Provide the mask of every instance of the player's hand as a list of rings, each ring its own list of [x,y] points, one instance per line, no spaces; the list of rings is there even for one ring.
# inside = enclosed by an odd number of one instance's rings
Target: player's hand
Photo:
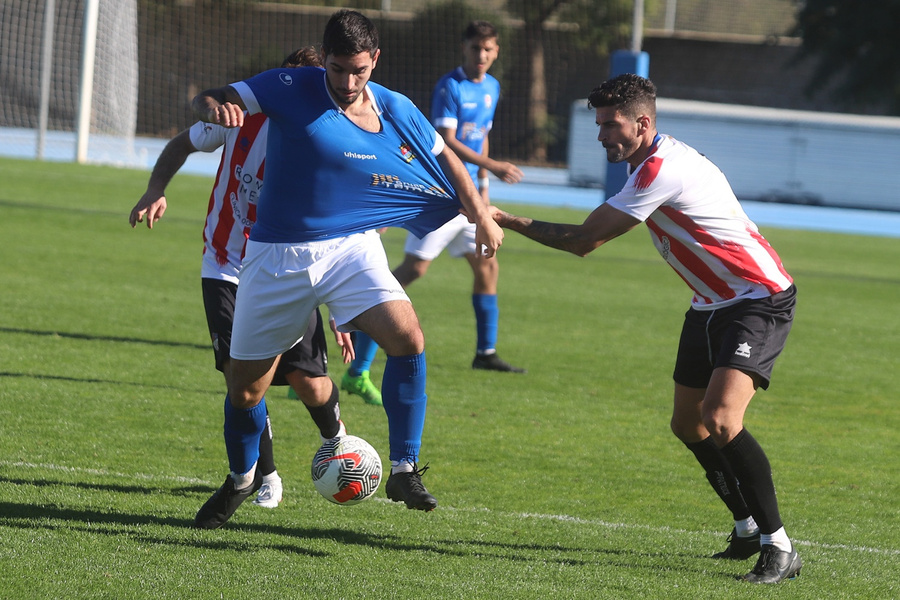
[[[495,168],[490,169],[492,173],[505,183],[512,184],[518,183],[522,179],[523,175],[522,171],[515,165],[511,163],[502,161],[497,161]]]
[[[228,102],[209,109],[208,122],[218,124],[224,127],[231,128],[243,127],[245,112],[240,106]]]
[[[331,318],[329,322],[332,330],[335,335],[336,342],[341,349],[343,363],[348,364],[355,359],[355,350],[352,341],[352,337],[350,333],[340,332],[337,328],[335,321]]]
[[[476,224],[476,231],[475,238],[476,248],[480,250],[479,256],[485,258],[490,258],[494,256],[501,245],[504,237],[503,229],[492,219],[487,219],[480,224]]]
[[[167,206],[167,202],[164,195],[152,193],[148,191],[142,197],[131,211],[129,218],[129,223],[133,229],[138,222],[143,222],[146,215],[146,223],[148,228],[152,229],[155,222],[159,220],[165,213]]]

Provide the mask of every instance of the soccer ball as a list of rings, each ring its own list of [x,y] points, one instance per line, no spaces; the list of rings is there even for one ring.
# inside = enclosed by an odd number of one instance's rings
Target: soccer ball
[[[365,440],[356,436],[346,435],[326,442],[319,448],[312,460],[311,473],[316,490],[326,499],[339,505],[353,505],[363,501],[370,497],[377,491],[382,475],[381,459],[375,449]]]

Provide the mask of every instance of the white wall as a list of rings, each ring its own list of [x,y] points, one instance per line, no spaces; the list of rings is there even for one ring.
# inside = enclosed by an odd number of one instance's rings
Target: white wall
[[[659,130],[689,144],[711,159],[726,175],[739,198],[747,200],[774,200],[822,205],[900,210],[900,118],[863,116],[740,106],[660,98],[658,102],[657,125]],[[569,180],[573,185],[603,186],[606,167],[605,155],[596,139],[597,131],[593,110],[587,109],[585,99],[573,102],[569,144]]]

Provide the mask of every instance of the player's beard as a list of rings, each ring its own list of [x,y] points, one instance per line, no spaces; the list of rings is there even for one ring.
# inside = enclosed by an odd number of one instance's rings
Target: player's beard
[[[618,144],[609,146],[603,145],[606,151],[608,163],[619,163],[627,160],[632,156],[639,146],[638,142],[636,140],[632,145]]]
[[[343,108],[347,107],[353,104],[359,97],[363,93],[365,86],[348,97],[345,93],[335,89],[326,76],[326,83],[331,94],[338,104]]]

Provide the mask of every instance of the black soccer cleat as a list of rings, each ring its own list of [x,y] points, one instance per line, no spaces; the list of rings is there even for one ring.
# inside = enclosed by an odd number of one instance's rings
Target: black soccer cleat
[[[200,509],[195,517],[194,528],[205,529],[217,529],[227,522],[241,504],[262,486],[262,476],[257,468],[253,483],[245,489],[236,490],[234,480],[230,475],[226,477],[224,484],[214,493]]]
[[[428,468],[427,464],[421,470],[413,463],[413,471],[409,472],[393,473],[389,476],[385,489],[387,497],[392,501],[405,503],[408,509],[428,511],[434,510],[437,505],[437,501],[427,490],[422,483],[421,476]]]
[[[772,545],[764,545],[761,549],[760,557],[752,571],[743,576],[743,580],[753,583],[764,584],[771,584],[778,583],[786,579],[792,579],[798,576],[802,566],[802,562],[795,548],[788,552],[780,550]]]
[[[503,372],[520,373],[526,373],[525,369],[513,366],[499,358],[500,357],[495,353],[483,355],[478,353],[472,363],[472,368],[476,370],[487,370]]]
[[[760,551],[760,534],[758,531],[755,535],[748,537],[742,537],[738,536],[734,528],[727,538],[728,544],[727,548],[723,551],[712,555],[713,559],[745,560],[749,558]]]

